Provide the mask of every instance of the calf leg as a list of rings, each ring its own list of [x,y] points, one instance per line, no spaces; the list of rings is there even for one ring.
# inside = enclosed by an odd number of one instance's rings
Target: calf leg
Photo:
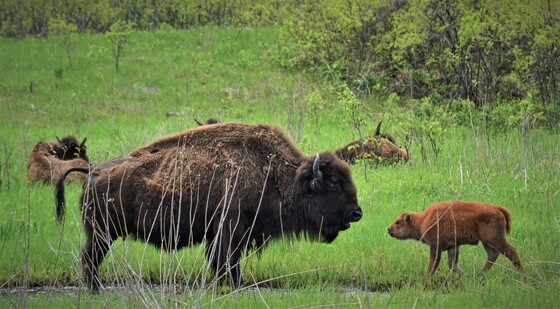
[[[499,255],[499,251],[494,247],[490,244],[483,242],[484,249],[486,250],[487,254],[487,260],[484,267],[481,272],[481,274],[483,274],[490,269],[498,257]]]
[[[483,242],[484,247],[488,254],[488,260],[483,270],[483,272],[487,271],[492,265],[495,261],[499,255],[501,253],[511,260],[515,267],[519,270],[523,270],[519,257],[515,248],[508,243],[503,235],[489,241]]]
[[[508,258],[513,263],[517,270],[522,271],[523,269],[520,259],[515,248],[504,240],[504,243],[497,249]]]
[[[441,250],[436,246],[430,246],[430,254],[429,269],[430,275],[434,274],[439,264],[441,257]]]
[[[459,246],[455,246],[447,251],[448,253],[448,264],[450,269],[462,275],[465,275],[465,272],[458,266],[459,256]]]

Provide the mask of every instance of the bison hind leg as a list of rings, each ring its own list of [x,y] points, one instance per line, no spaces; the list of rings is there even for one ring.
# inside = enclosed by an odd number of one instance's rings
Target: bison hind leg
[[[520,259],[516,250],[513,246],[506,242],[505,243],[505,244],[499,248],[500,253],[504,254],[509,260],[513,263],[517,270],[522,271],[523,269]]]
[[[481,274],[483,274],[489,270],[493,265],[497,259],[499,255],[500,252],[493,246],[487,243],[483,242],[484,249],[486,250],[487,254],[487,260],[484,267],[481,272]]]
[[[103,239],[98,235],[94,234],[87,237],[87,240],[81,252],[81,256],[80,256],[83,273],[87,285],[90,290],[97,291],[101,286],[101,281],[99,277],[99,266],[110,248],[114,240],[112,239]]]
[[[449,268],[455,272],[456,272],[461,275],[466,275],[466,273],[460,268],[458,264],[459,258],[459,246],[454,246],[456,247],[453,247],[447,251],[448,257],[448,262]]]

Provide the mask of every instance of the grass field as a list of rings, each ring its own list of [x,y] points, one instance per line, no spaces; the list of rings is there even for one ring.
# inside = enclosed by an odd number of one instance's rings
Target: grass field
[[[528,132],[488,133],[481,127],[449,127],[443,136],[438,157],[428,151],[426,161],[421,160],[417,143],[411,145],[411,162],[392,166],[359,163],[351,167],[364,217],[330,244],[291,239],[275,240],[258,256],[251,253],[242,263],[243,278],[260,285],[239,292],[213,283],[201,246],[169,253],[133,240],[118,241],[102,265],[102,277],[109,288],[93,295],[75,286],[81,286],[78,256],[84,238],[80,222],[78,199],[80,184],[67,185],[68,212],[64,226],[57,226],[54,211],[53,186],[25,183],[28,153],[38,140],[54,141],[55,136],[71,135],[88,138],[89,158],[95,163],[125,154],[164,135],[196,126],[194,118],[220,117],[225,121],[275,124],[285,129],[306,154],[339,148],[357,135],[341,121],[341,108],[328,94],[314,116],[306,108],[308,95],[324,91],[324,84],[303,73],[284,71],[276,65],[276,30],[269,28],[245,30],[206,28],[186,31],[135,32],[122,57],[117,74],[109,41],[103,35],[79,35],[70,48],[70,67],[62,39],[44,39],[2,40],[0,44],[0,204],[0,307],[172,307],[176,306],[249,307],[379,307],[391,305],[403,307],[558,307],[560,301],[560,140],[558,132],[534,130]],[[479,201],[507,206],[513,216],[513,229],[507,240],[517,248],[526,271],[520,274],[503,255],[485,276],[476,276],[487,256],[482,246],[462,246],[461,264],[468,276],[450,273],[444,259],[433,279],[427,275],[428,247],[415,241],[399,241],[387,235],[387,227],[404,210],[420,211],[434,202],[457,199]],[[364,130],[371,134],[385,109],[383,102],[365,101],[368,124]],[[396,110],[383,119],[383,132],[401,132]],[[402,142],[405,136],[395,135]]]

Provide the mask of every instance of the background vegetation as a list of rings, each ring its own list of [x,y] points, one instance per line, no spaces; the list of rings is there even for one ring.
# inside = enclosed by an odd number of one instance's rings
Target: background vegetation
[[[183,29],[204,26],[231,26],[239,29],[257,26],[275,26],[279,28],[279,48],[282,52],[280,61],[285,67],[309,70],[336,81],[343,81],[360,96],[387,96],[394,93],[406,99],[428,100],[435,106],[442,106],[447,110],[467,102],[483,112],[484,120],[501,130],[538,126],[557,127],[560,116],[560,61],[560,2],[553,0],[484,0],[480,1],[434,0],[407,1],[401,0],[326,0],[314,1],[240,0],[230,1],[218,0],[190,1],[166,0],[117,1],[107,0],[86,1],[78,0],[59,1],[41,0],[1,0],[0,5],[0,34],[7,37],[63,35],[67,38],[71,33],[114,33],[122,23],[138,30]]]
[[[540,65],[550,70],[546,78],[557,78],[557,60],[550,58],[551,64],[526,58],[520,62],[502,59],[509,52],[528,57],[535,52],[536,31],[547,29],[536,25],[556,3],[536,3],[532,10],[543,10],[522,18],[523,2],[502,2],[511,6],[478,12],[480,18],[490,18],[495,12],[518,13],[519,28],[511,26],[509,39],[500,41],[505,54],[490,54],[495,51],[464,46],[438,54],[434,38],[447,27],[435,27],[425,13],[448,5],[449,13],[479,10],[472,3],[436,2],[393,2],[325,1],[300,4],[303,8],[265,0],[252,5],[222,1],[188,2],[195,7],[183,7],[184,24],[154,18],[151,25],[138,17],[152,14],[130,14],[157,7],[155,16],[174,16],[163,8],[181,6],[172,2],[51,2],[0,1],[4,39],[0,39],[0,123],[0,208],[0,306],[112,307],[231,306],[276,307],[349,306],[556,307],[560,301],[559,213],[560,169],[557,111],[559,100],[541,101],[541,91],[532,75]],[[28,154],[35,142],[69,134],[88,138],[89,155],[93,163],[123,155],[162,136],[195,126],[193,118],[204,120],[209,117],[249,123],[274,123],[285,129],[305,153],[336,149],[362,134],[371,134],[382,119],[382,131],[390,133],[413,154],[410,162],[404,165],[373,165],[362,161],[352,167],[364,217],[330,245],[286,239],[274,241],[259,256],[249,255],[243,262],[243,278],[260,282],[259,287],[237,292],[215,284],[203,258],[203,246],[168,253],[132,240],[118,241],[103,264],[102,277],[109,288],[94,296],[81,289],[78,253],[84,241],[77,202],[81,185],[67,186],[68,213],[64,227],[56,226],[52,186],[25,183]],[[391,239],[385,229],[404,210],[420,211],[434,202],[453,199],[482,201],[507,206],[513,214],[513,230],[508,239],[518,250],[527,271],[518,274],[504,256],[485,277],[476,276],[487,256],[481,246],[462,248],[461,263],[468,276],[456,276],[442,263],[434,279],[427,276],[428,247],[417,242]],[[500,68],[511,66],[514,71],[491,70],[487,83],[508,80],[518,95],[502,93],[482,100],[460,94],[458,75],[444,75],[456,68],[479,72],[493,61],[503,61]],[[365,38],[362,59],[357,56],[356,34]],[[466,21],[462,12],[453,23],[472,27],[481,23]],[[74,16],[90,16],[91,25],[65,15],[70,10]],[[499,35],[484,28],[477,33],[481,37]],[[397,42],[407,34],[411,37],[408,47]],[[550,40],[551,54],[557,53],[558,41]],[[478,62],[466,61],[475,55],[487,57]],[[488,10],[490,3],[479,1],[475,4]],[[363,26],[376,30],[362,35]]]

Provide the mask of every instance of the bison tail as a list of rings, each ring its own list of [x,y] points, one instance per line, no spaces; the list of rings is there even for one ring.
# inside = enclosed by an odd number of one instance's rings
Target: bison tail
[[[498,208],[502,213],[504,216],[506,220],[506,233],[509,234],[511,230],[511,214],[508,209],[507,209],[504,207],[498,206]]]
[[[74,167],[65,171],[65,172],[56,183],[55,193],[56,203],[56,211],[57,223],[61,223],[64,217],[65,211],[65,198],[64,196],[65,192],[64,185],[64,181],[68,174],[72,172],[76,172],[89,173],[90,168],[84,167]]]

